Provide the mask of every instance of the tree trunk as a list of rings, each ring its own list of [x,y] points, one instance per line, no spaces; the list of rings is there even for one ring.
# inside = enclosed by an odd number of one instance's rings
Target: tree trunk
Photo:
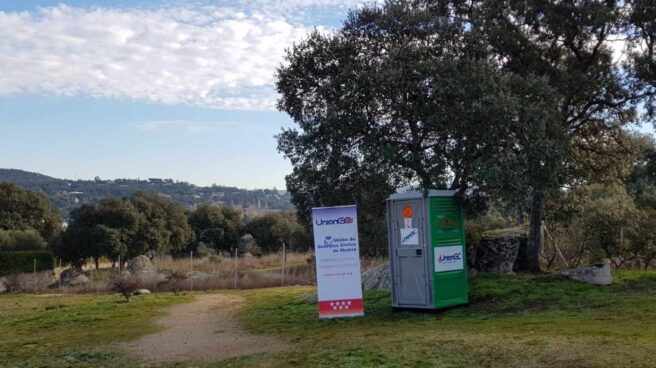
[[[524,223],[524,211],[523,207],[518,205],[516,209],[517,217],[517,226],[525,224]]]
[[[540,190],[534,190],[533,192],[531,206],[531,212],[529,222],[529,230],[527,246],[527,267],[530,272],[540,272],[540,267],[539,261],[541,250],[543,245],[542,232],[542,225],[544,206],[544,193]]]
[[[97,271],[99,270],[99,257],[95,257],[94,259],[96,272]]]

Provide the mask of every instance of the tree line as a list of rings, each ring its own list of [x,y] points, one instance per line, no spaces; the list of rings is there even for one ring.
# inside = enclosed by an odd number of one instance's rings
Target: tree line
[[[97,268],[100,258],[105,257],[113,263],[145,254],[166,254],[179,255],[198,250],[201,246],[214,252],[232,253],[238,245],[241,236],[249,232],[265,252],[277,252],[284,243],[291,250],[307,250],[312,241],[303,227],[298,224],[294,213],[281,211],[255,218],[245,223],[242,212],[231,207],[218,207],[204,204],[191,211],[181,205],[152,193],[138,192],[128,197],[102,199],[96,204],[83,204],[71,212],[67,226],[62,226],[63,220],[44,194],[26,190],[9,183],[0,183],[0,251],[36,249],[47,247],[64,262],[79,266],[93,259]]]

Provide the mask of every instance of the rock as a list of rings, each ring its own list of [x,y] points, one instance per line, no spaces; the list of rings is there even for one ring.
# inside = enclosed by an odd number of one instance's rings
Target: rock
[[[78,277],[78,276],[83,274],[82,270],[78,268],[67,268],[60,273],[60,277],[62,284],[69,285],[72,281]]]
[[[138,289],[132,293],[134,294],[132,295],[146,295],[151,294],[151,291],[147,289]]]
[[[609,285],[612,283],[611,266],[606,262],[605,264],[595,264],[595,265],[579,267],[575,269],[564,271],[562,274],[574,280],[596,285]]]
[[[83,275],[85,274],[81,274],[77,276],[74,279],[69,282],[68,281],[68,285],[75,286],[85,285],[90,282],[90,281],[87,276]]]
[[[156,271],[152,263],[148,257],[144,255],[140,255],[132,259],[128,263],[128,269],[132,275],[138,277],[142,276],[151,275]]]
[[[389,263],[386,263],[374,268],[367,271],[362,274],[362,284],[364,289],[389,290],[391,289],[391,277]]]
[[[122,270],[119,275],[122,279],[124,277],[128,277],[132,276],[131,272],[128,270]]]
[[[238,255],[241,257],[251,257],[253,256],[258,257],[262,255],[262,251],[260,247],[256,244],[255,240],[251,234],[244,234],[240,239],[238,245]]]
[[[481,238],[480,244],[468,247],[468,263],[471,269],[475,269],[479,272],[483,272],[503,274],[512,274],[518,257],[518,253],[521,242],[526,240],[527,232],[526,226],[518,226],[512,228],[502,229],[485,232]]]

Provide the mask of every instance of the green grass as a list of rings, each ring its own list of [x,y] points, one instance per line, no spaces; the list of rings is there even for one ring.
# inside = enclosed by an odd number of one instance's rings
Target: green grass
[[[215,366],[258,367],[312,366],[317,367],[410,367],[419,366],[442,367],[599,367],[627,366],[636,367],[656,367],[652,357],[656,355],[656,272],[625,271],[616,273],[614,286],[598,287],[563,279],[557,276],[482,276],[471,283],[471,302],[470,306],[434,313],[392,312],[389,293],[369,291],[365,295],[366,316],[362,319],[318,320],[315,306],[304,301],[314,291],[310,288],[271,289],[244,293],[247,302],[237,315],[244,326],[256,333],[279,334],[295,344],[297,349],[288,353],[250,357],[225,362]]]
[[[471,305],[434,313],[393,312],[390,307],[390,297],[388,292],[370,291],[365,293],[365,318],[318,320],[315,303],[309,302],[315,290],[307,286],[231,292],[244,297],[245,301],[235,312],[235,316],[246,329],[254,333],[275,335],[289,342],[291,349],[285,352],[261,354],[209,364],[169,364],[168,368],[279,367],[555,367],[577,368],[598,367],[656,367],[656,276],[656,272],[622,271],[614,274],[615,284],[609,287],[592,286],[549,275],[483,276],[471,281]],[[152,321],[169,304],[189,301],[194,297],[160,294],[134,298],[130,304],[122,303],[118,296],[99,295],[89,296],[72,295],[60,296],[0,295],[0,367],[142,367],[141,363],[114,352],[110,343],[134,339],[155,330]]]
[[[170,294],[162,294],[133,297],[129,303],[125,303],[121,298],[115,295],[43,295],[11,294],[0,296],[0,367],[87,367],[92,365],[98,367],[122,367],[127,365],[127,359],[106,349],[108,343],[131,340],[143,335],[157,331],[151,320],[160,314],[164,306],[191,300],[191,296],[174,296]]]

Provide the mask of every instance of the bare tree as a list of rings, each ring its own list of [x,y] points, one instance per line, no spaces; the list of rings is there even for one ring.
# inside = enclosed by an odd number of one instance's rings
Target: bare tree
[[[131,275],[123,275],[115,278],[112,282],[112,289],[125,297],[127,302],[129,302],[132,295],[139,287],[139,280],[135,277]]]

